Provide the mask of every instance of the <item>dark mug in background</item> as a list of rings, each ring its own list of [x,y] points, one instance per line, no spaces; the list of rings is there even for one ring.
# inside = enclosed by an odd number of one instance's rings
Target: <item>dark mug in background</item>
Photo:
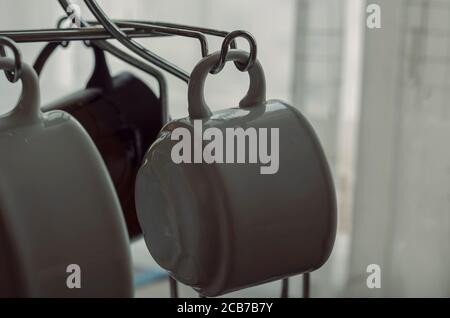
[[[141,236],[141,229],[137,219],[134,196],[136,176],[142,162],[145,153],[157,137],[160,130],[166,121],[162,98],[158,98],[151,89],[142,81],[131,73],[125,72],[113,77],[111,75],[103,51],[96,47],[92,47],[95,54],[95,68],[86,88],[51,103],[43,107],[43,112],[62,110],[72,115],[85,129],[98,149],[108,169],[118,195],[121,204],[130,238],[135,240]]]

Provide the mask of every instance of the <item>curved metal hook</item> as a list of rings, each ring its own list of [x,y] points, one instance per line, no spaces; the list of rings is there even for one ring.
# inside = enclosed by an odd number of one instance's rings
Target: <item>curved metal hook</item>
[[[14,71],[4,71],[5,75],[7,78],[11,83],[15,83],[21,78],[22,70],[22,58],[21,53],[17,46],[15,42],[8,38],[4,37],[0,37],[0,56],[2,57],[6,57],[6,52],[4,48],[4,46],[5,46],[11,49],[14,55],[15,67]]]
[[[63,23],[68,20],[69,17],[67,16],[63,16],[58,20],[57,25],[58,30],[63,28]],[[67,48],[69,46],[70,42],[68,41],[62,41],[64,42],[60,42],[60,44],[63,48]]]
[[[249,60],[244,64],[237,62],[235,64],[238,69],[242,72],[245,72],[251,69],[254,65],[257,59],[257,46],[256,39],[248,32],[242,30],[238,30],[230,33],[226,36],[223,42],[221,51],[220,58],[217,64],[210,72],[212,74],[217,74],[222,71],[225,66],[226,62],[226,58],[228,54],[230,48],[230,44],[234,42],[236,38],[241,37],[245,38],[249,42],[250,46],[250,53]]]

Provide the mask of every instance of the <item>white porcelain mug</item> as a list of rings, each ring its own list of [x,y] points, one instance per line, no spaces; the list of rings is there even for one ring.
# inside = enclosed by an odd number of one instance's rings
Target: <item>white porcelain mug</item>
[[[22,95],[18,105],[9,113],[0,117],[0,297],[129,297],[133,295],[129,244],[125,226],[119,203],[106,168],[95,146],[83,128],[69,114],[59,111],[54,111],[43,114],[40,110],[39,86],[36,72],[29,66],[22,63]],[[0,70],[10,70],[14,69],[14,60],[0,57]]]
[[[136,193],[137,212],[147,245],[154,259],[177,280],[193,287],[202,295],[215,296],[254,285],[316,270],[326,262],[333,247],[336,230],[336,205],[334,185],[323,150],[311,126],[299,111],[281,101],[266,101],[266,86],[263,68],[258,61],[249,71],[250,79],[249,91],[238,107],[212,113],[206,104],[203,91],[209,71],[218,63],[220,53],[214,53],[201,61],[193,71],[189,85],[189,117],[171,122],[163,128],[158,139],[150,149],[137,178]],[[227,61],[246,63],[249,55],[242,51],[232,49],[227,56]],[[247,142],[243,147],[234,133],[247,134]],[[190,136],[190,143],[181,144]],[[235,136],[234,143],[229,140],[229,136]]]

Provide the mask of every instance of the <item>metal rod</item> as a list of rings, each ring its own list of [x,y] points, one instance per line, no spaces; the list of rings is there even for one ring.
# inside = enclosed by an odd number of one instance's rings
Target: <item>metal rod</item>
[[[179,296],[178,291],[178,287],[177,282],[173,277],[169,276],[170,292],[170,297],[173,298],[178,298]]]
[[[303,276],[303,298],[310,298],[310,273],[305,273]]]
[[[127,22],[134,22],[147,25],[167,27],[176,29],[180,29],[193,31],[208,35],[225,38],[230,32],[226,31],[218,30],[207,28],[195,26],[185,25],[173,23],[153,21],[141,20],[122,20],[112,20],[116,23]],[[235,40],[231,44],[232,50],[237,48]]]
[[[281,298],[289,298],[289,279],[283,279],[282,282],[282,287]]]
[[[159,36],[157,35],[164,36],[169,36],[174,35],[186,37],[195,38],[199,40],[201,47],[202,56],[204,57],[208,55],[208,43],[206,37],[202,33],[195,31],[189,31],[184,29],[180,29],[168,27],[164,27],[158,26],[142,23],[130,21],[123,22],[119,22],[113,21],[115,24],[121,28],[132,28],[136,29],[149,31],[153,32],[154,37]],[[91,24],[96,25],[102,25],[98,22],[90,22]]]
[[[160,68],[172,74],[185,82],[189,82],[190,77],[188,73],[177,66],[155,54],[138,43],[127,37],[127,36],[119,27],[114,24],[97,3],[95,0],[84,0],[85,3],[96,18],[103,26],[107,30],[123,45],[139,56],[145,59]]]
[[[114,37],[101,27],[88,27],[90,28],[70,29],[58,29],[36,30],[6,31],[0,31],[0,37],[7,37],[18,43],[43,42],[58,42],[71,41],[94,40],[103,40],[114,39]],[[158,34],[150,30],[136,30],[132,28],[125,28],[120,30],[129,37],[132,38],[142,38],[160,36],[165,36],[162,34]]]
[[[235,37],[241,37],[241,36],[245,38],[249,41],[250,47],[251,56],[248,62],[244,65],[238,62],[234,63],[240,71],[246,71],[250,69],[254,64],[257,56],[257,48],[256,41],[251,34],[242,30],[231,32],[224,31],[201,27],[185,25],[173,23],[138,20],[133,21],[129,20],[113,20],[113,22],[119,25],[124,22],[131,22],[138,23],[142,25],[155,26],[160,26],[172,28],[178,30],[186,30],[198,32],[203,34],[225,38],[226,43],[223,43],[222,48],[222,57],[218,67],[210,73],[214,74],[218,73],[223,67],[225,63],[223,62],[224,56],[228,51],[228,45],[233,49],[237,48]],[[226,45],[226,51],[224,51],[224,45]],[[228,43],[228,38],[230,39]]]
[[[94,41],[94,44],[106,51],[114,55],[119,56],[117,53],[120,52],[120,59],[127,60],[134,59],[133,65],[137,66],[143,63],[137,60],[129,54],[119,49],[114,45],[103,40]],[[67,15],[70,16],[69,9],[71,4],[71,0],[57,0]],[[89,27],[90,25],[84,19],[80,18],[80,25],[83,27]],[[188,82],[190,76],[184,76],[182,79],[183,81]],[[154,65],[164,69],[157,64],[153,63]],[[113,34],[110,34],[115,38],[117,37]],[[158,56],[155,54],[156,58]],[[173,73],[169,71],[169,73]],[[145,60],[149,61],[148,59]],[[160,59],[161,62],[161,58]]]
[[[186,37],[197,38],[201,45],[202,57],[208,56],[208,42],[203,34],[221,37],[225,37],[230,33],[223,31],[193,26],[171,23],[147,21],[135,20],[113,20],[121,29],[129,38],[142,38],[165,37],[177,35]],[[25,43],[44,42],[57,43],[75,41],[84,41],[88,40],[95,41],[102,41],[111,39],[115,39],[109,32],[102,27],[86,27],[74,29],[40,29],[18,30],[8,30],[0,32],[0,36],[7,37],[18,43]],[[98,21],[90,21],[89,24],[96,25],[101,25]],[[237,47],[234,39],[231,44],[232,49]]]

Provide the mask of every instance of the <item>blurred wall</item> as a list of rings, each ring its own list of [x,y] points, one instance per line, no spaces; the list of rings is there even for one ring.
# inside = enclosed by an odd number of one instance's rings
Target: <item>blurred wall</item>
[[[350,276],[348,294],[352,296],[425,297],[450,297],[450,149],[448,140],[450,135],[450,26],[450,2],[435,0],[405,0],[399,1],[377,0],[382,10],[382,29],[365,30],[364,66],[359,147],[356,186]],[[366,285],[366,267],[370,264],[381,265],[381,289],[368,289]]]

